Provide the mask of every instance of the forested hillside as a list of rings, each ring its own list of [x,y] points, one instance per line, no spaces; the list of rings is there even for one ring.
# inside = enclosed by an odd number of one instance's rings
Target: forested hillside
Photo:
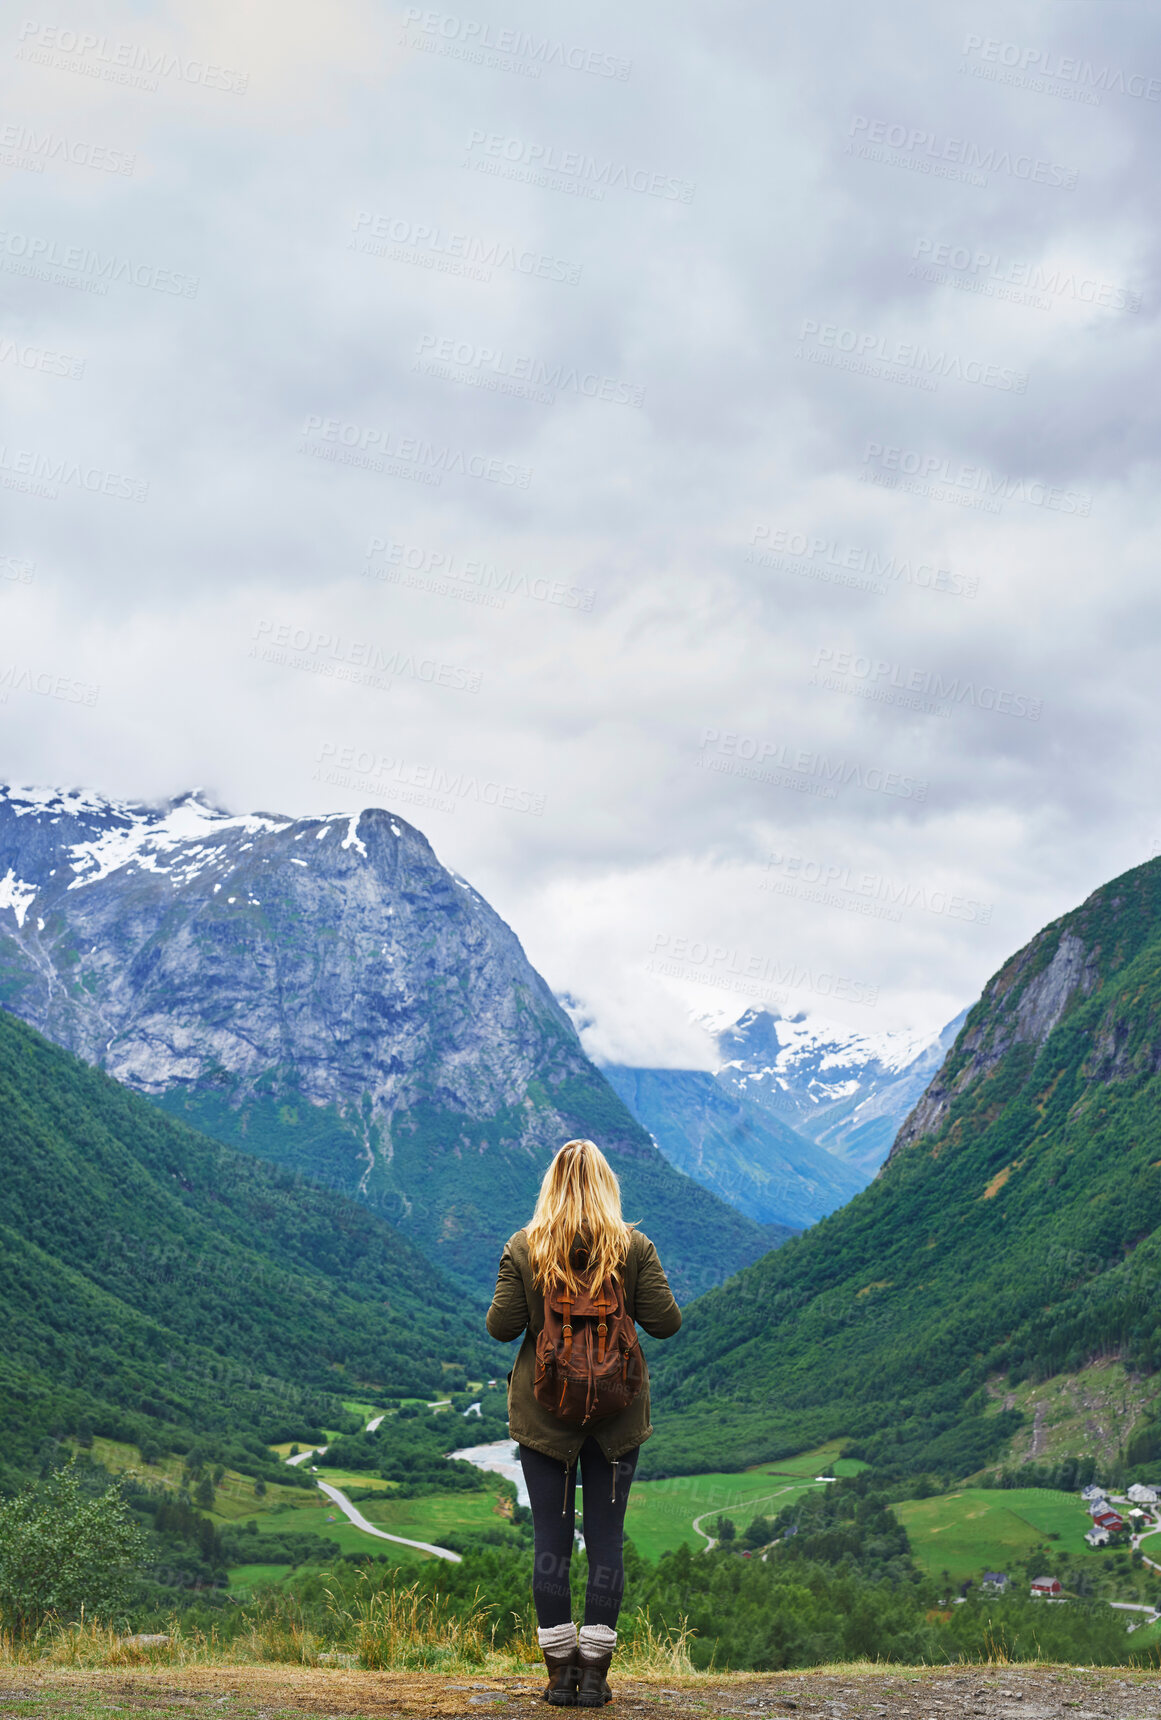
[[[494,1373],[503,1353],[484,1336],[476,1313],[419,1252],[366,1208],[195,1133],[0,1010],[0,1490],[36,1462],[45,1442],[86,1433],[184,1452],[196,1437],[206,1456],[257,1475],[288,1476],[265,1449],[265,1442],[307,1437],[327,1422],[339,1425],[338,1394],[366,1389],[421,1394],[465,1378],[464,1368]]]
[[[986,1386],[1076,1369],[1093,1356],[1118,1354],[1131,1369],[1150,1374],[1161,1362],[1157,1314],[1161,1245],[1161,870],[1161,859],[1124,874],[1040,933],[990,980],[936,1078],[904,1126],[882,1175],[845,1207],[690,1308],[680,1342],[654,1359],[659,1433],[646,1452],[652,1472],[740,1466],[840,1436],[884,1473],[965,1476],[1000,1451],[1017,1418]],[[1161,1457],[1161,1426],[1147,1419],[1124,1431],[1129,1463]]]

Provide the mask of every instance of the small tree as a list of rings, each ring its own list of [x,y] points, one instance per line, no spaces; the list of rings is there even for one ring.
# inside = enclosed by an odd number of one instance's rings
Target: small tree
[[[213,1481],[209,1475],[203,1475],[197,1486],[195,1493],[195,1499],[197,1504],[204,1509],[212,1510],[215,1502],[215,1498]]]
[[[732,1542],[736,1536],[736,1526],[733,1520],[724,1515],[719,1515],[714,1526],[715,1539],[723,1543]]]
[[[775,1528],[771,1519],[761,1515],[754,1518],[744,1532],[742,1538],[742,1544],[751,1549],[768,1545],[775,1537]]]
[[[16,1637],[33,1634],[51,1615],[66,1623],[84,1613],[107,1620],[127,1603],[134,1566],[144,1556],[146,1541],[115,1484],[97,1497],[81,1495],[79,1473],[70,1467],[26,1486],[17,1496],[0,1504],[0,1617]]]

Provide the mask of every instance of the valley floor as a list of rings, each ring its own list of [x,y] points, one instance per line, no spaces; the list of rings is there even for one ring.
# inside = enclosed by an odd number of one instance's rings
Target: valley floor
[[[767,1716],[828,1716],[828,1720],[943,1720],[1009,1720],[1147,1720],[1161,1712],[1161,1681],[1157,1675],[1117,1669],[1094,1671],[1045,1666],[914,1669],[853,1664],[831,1671],[619,1680],[611,1715],[632,1715],[634,1720],[760,1720]],[[300,1716],[398,1717],[402,1720],[434,1720],[445,1715],[468,1719],[484,1710],[519,1715],[551,1712],[540,1702],[538,1675],[479,1677],[425,1673],[382,1673],[261,1666],[37,1671],[25,1668],[0,1668],[0,1713],[30,1720],[92,1720],[116,1714],[149,1717],[187,1716],[189,1720],[296,1720]]]

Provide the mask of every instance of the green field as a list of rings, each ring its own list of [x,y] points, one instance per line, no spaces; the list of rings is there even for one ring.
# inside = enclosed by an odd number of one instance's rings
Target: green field
[[[292,1567],[285,1564],[268,1564],[256,1563],[232,1568],[229,1573],[229,1589],[240,1598],[243,1592],[247,1594],[255,1587],[278,1582],[291,1573]]]
[[[935,1577],[946,1571],[954,1583],[977,1577],[983,1569],[1006,1570],[1010,1560],[1026,1558],[1035,1548],[1043,1548],[1049,1564],[1052,1550],[1099,1558],[1101,1553],[1087,1546],[1083,1537],[1092,1524],[1077,1495],[1043,1489],[988,1490],[966,1488],[952,1494],[897,1503],[893,1508],[909,1533],[915,1559]]]
[[[840,1439],[788,1459],[782,1459],[764,1466],[767,1472],[811,1479],[819,1475],[842,1478],[859,1474],[867,1465],[861,1460],[842,1458],[839,1454],[846,1441]]]
[[[665,1480],[634,1482],[626,1518],[626,1534],[645,1557],[652,1559],[683,1544],[704,1548],[706,1540],[694,1527],[695,1519],[705,1518],[701,1528],[712,1534],[712,1519],[722,1512],[733,1519],[740,1533],[756,1515],[774,1516],[803,1492],[817,1486],[814,1476],[855,1474],[866,1465],[837,1457],[840,1441],[795,1457],[741,1472],[676,1477]]]
[[[323,1480],[345,1491],[354,1488],[364,1488],[387,1491],[397,1488],[401,1483],[388,1480],[370,1471],[359,1471],[337,1468],[319,1467],[317,1477],[307,1464],[307,1472],[312,1474],[312,1479]]]
[[[358,1508],[373,1524],[391,1534],[441,1545],[446,1534],[502,1527],[510,1521],[508,1498],[490,1490],[477,1493],[454,1492],[423,1495],[414,1498],[359,1501]],[[364,1548],[374,1540],[361,1531],[356,1531]]]
[[[349,1412],[360,1416],[365,1422],[387,1413],[382,1406],[378,1406],[364,1401],[342,1399],[343,1407]]]

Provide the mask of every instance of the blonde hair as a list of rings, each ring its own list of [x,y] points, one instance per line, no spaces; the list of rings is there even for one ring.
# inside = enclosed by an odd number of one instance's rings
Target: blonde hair
[[[594,1288],[621,1270],[629,1250],[631,1227],[622,1217],[620,1183],[605,1157],[591,1140],[577,1139],[567,1142],[555,1155],[543,1178],[533,1217],[526,1229],[534,1281],[541,1290],[561,1285],[573,1296],[580,1285],[570,1257],[574,1244],[579,1236],[589,1259],[584,1271]]]

